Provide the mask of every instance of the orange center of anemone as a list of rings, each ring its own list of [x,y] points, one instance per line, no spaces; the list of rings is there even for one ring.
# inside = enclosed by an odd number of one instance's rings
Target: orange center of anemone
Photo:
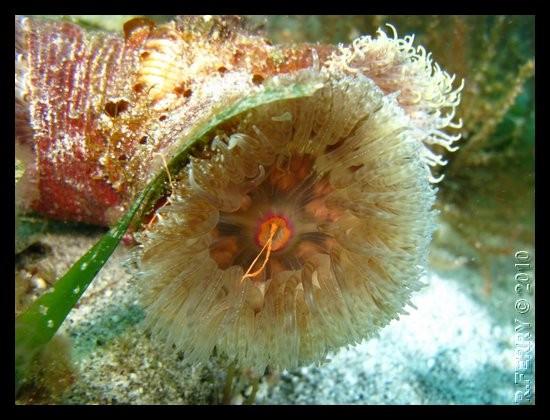
[[[270,247],[271,251],[276,251],[282,249],[289,241],[292,235],[292,231],[286,218],[277,215],[269,217],[258,226],[256,237],[257,244],[261,247],[263,247],[269,242],[271,242]]]
[[[261,273],[267,264],[269,260],[272,251],[277,251],[284,247],[288,242],[291,236],[292,232],[286,219],[280,216],[270,216],[260,224],[257,233],[256,238],[258,245],[262,247],[260,251],[254,260],[250,265],[246,273],[242,276],[241,281],[249,277],[254,277]],[[259,269],[253,272],[251,271],[264,252],[265,251],[264,259]]]

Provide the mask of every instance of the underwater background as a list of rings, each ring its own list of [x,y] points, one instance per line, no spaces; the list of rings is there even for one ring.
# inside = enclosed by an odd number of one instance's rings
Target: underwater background
[[[426,286],[411,299],[417,309],[382,329],[377,337],[332,355],[328,363],[281,372],[268,372],[261,378],[252,402],[253,379],[248,371],[232,372],[220,355],[204,366],[189,365],[181,353],[161,350],[139,326],[144,317],[132,279],[125,266],[129,250],[121,244],[78,303],[48,347],[33,367],[33,381],[25,385],[16,396],[17,404],[205,404],[253,402],[257,404],[535,404],[534,209],[534,16],[247,16],[247,24],[276,43],[322,42],[331,44],[348,43],[359,35],[373,34],[387,23],[394,25],[399,35],[415,34],[415,44],[425,46],[442,68],[466,81],[457,115],[464,123],[458,151],[445,157],[450,162],[439,170],[446,177],[438,186],[438,225],[431,247]],[[35,215],[20,215],[16,233],[16,314],[22,312],[103,235],[104,229],[72,223],[50,222]],[[91,30],[118,31],[131,16],[48,16],[57,19],[67,19]],[[159,22],[170,20],[172,16],[151,16]]]

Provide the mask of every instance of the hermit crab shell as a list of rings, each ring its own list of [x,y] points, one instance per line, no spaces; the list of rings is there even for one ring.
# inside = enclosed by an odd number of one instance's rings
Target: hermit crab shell
[[[74,24],[19,16],[15,19],[15,36],[16,150],[26,169],[22,179],[22,211],[33,211],[52,218],[85,222],[102,225],[111,225],[123,214],[138,191],[142,189],[185,138],[191,130],[225,108],[231,102],[252,92],[263,80],[276,73],[290,72],[310,65],[312,58],[311,49],[305,45],[294,48],[273,47],[261,38],[231,27],[224,18],[212,18],[207,25],[202,17],[187,18],[157,26],[145,19],[135,19],[124,25],[124,37],[98,32],[89,33]],[[329,48],[320,46],[317,52],[324,58]]]

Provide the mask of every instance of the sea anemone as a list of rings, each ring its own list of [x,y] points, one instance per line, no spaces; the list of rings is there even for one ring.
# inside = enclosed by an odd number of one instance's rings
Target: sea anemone
[[[280,101],[261,106],[220,126],[207,146],[195,153],[186,167],[172,180],[172,191],[166,204],[156,214],[156,221],[137,238],[141,243],[136,256],[148,325],[154,333],[184,352],[189,361],[207,360],[214,347],[240,365],[261,372],[268,366],[279,370],[326,359],[327,353],[370,337],[382,327],[403,314],[413,292],[422,286],[420,280],[435,223],[432,207],[436,195],[429,166],[445,163],[425,145],[436,143],[449,148],[456,139],[439,130],[451,124],[460,91],[450,89],[453,79],[433,65],[424,50],[411,48],[412,39],[387,38],[383,32],[378,39],[361,38],[348,49],[342,48],[320,67],[315,58],[313,67],[276,78],[280,84],[303,80],[318,82],[319,88],[311,97]],[[443,116],[441,109],[451,109]]]

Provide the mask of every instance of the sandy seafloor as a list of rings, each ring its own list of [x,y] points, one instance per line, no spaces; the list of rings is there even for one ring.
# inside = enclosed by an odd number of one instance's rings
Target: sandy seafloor
[[[492,263],[492,290],[488,295],[478,267],[466,258],[456,258],[445,249],[432,249],[439,262],[437,270],[430,266],[424,280],[428,285],[414,296],[413,302],[417,309],[408,308],[409,314],[391,322],[377,337],[358,345],[342,349],[323,365],[313,365],[290,371],[276,372],[261,379],[255,404],[514,404],[519,392],[526,389],[518,383],[517,373],[526,373],[521,379],[531,380],[531,403],[534,403],[534,376],[531,362],[526,372],[518,370],[518,362],[528,357],[534,360],[534,328],[524,327],[532,350],[526,353],[514,329],[515,319],[534,324],[534,299],[529,298],[530,310],[524,315],[517,313],[516,304],[514,254],[499,256]],[[215,404],[221,402],[226,372],[223,362],[214,357],[208,365],[190,366],[183,355],[152,341],[140,324],[144,317],[132,278],[124,264],[128,257],[128,249],[122,244],[83,296],[77,308],[73,310],[58,333],[71,338],[76,381],[58,402],[69,404]],[[99,238],[100,234],[46,234],[40,241],[50,248],[47,257],[59,275]],[[230,402],[241,404],[252,387],[244,375],[236,385]],[[533,272],[529,280],[534,285]]]

